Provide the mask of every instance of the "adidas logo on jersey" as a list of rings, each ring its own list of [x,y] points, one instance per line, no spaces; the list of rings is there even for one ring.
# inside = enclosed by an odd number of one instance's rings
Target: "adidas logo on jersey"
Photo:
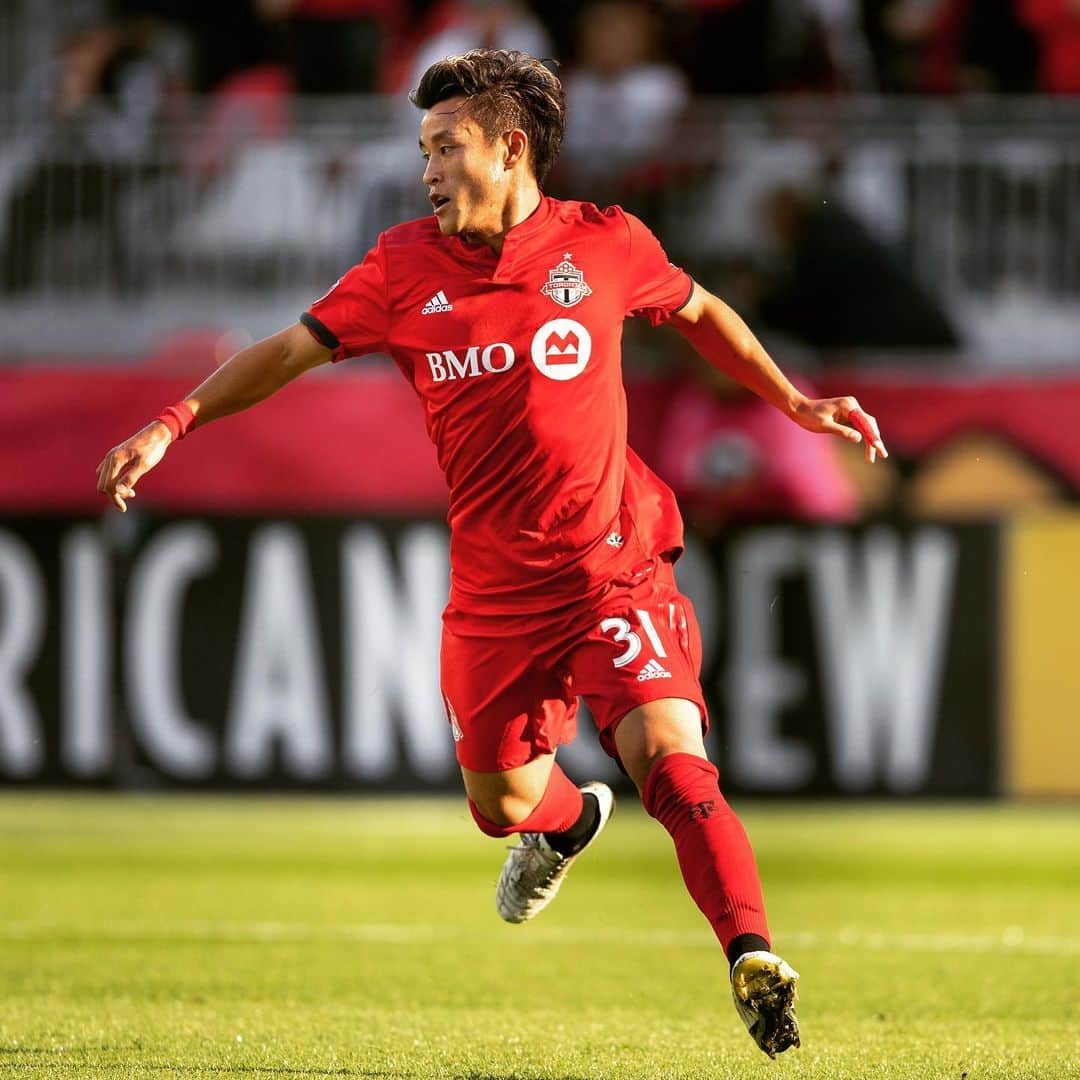
[[[422,309],[421,314],[426,315],[437,313],[448,312],[453,310],[453,305],[449,301],[444,291],[441,290],[429,299]]]
[[[650,659],[644,666],[637,677],[637,681],[647,681],[653,679],[672,678],[672,674],[660,665],[658,661],[654,659]]]

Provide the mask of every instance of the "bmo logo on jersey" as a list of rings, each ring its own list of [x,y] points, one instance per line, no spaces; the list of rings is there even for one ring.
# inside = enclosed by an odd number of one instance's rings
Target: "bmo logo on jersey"
[[[485,373],[500,374],[511,369],[515,361],[515,355],[512,347],[507,343],[496,343],[485,346],[468,346],[462,358],[453,350],[444,350],[440,352],[425,353],[434,383],[476,377]]]
[[[591,353],[591,335],[583,325],[575,320],[560,318],[545,323],[534,335],[531,347],[531,357],[535,366],[544,376],[557,381],[567,381],[579,375],[587,366]]]

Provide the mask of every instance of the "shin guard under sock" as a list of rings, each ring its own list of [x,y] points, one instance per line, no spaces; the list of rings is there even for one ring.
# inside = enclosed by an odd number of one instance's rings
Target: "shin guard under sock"
[[[660,759],[649,771],[641,798],[648,813],[662,823],[673,838],[682,875],[688,891],[713,928],[726,953],[732,942],[741,935],[755,935],[768,943],[769,938],[760,883],[753,853],[742,825],[719,791],[717,770],[709,761],[691,754],[675,753]]]
[[[558,764],[554,764],[544,795],[528,817],[519,823],[508,825],[498,825],[484,818],[472,800],[468,800],[471,813],[478,827],[488,836],[503,837],[522,832],[561,832],[576,824],[582,812],[583,797],[581,792],[560,768]]]

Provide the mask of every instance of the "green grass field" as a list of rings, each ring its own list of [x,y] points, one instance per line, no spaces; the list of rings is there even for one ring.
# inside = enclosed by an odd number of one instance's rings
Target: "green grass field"
[[[476,833],[461,801],[10,795],[0,798],[0,1076],[496,1078],[945,1078],[949,1080],[1080,1077],[1080,807],[748,805],[739,808],[757,848],[778,950],[801,972],[803,1048],[770,1063],[754,1046],[734,1015],[721,953],[683,890],[667,835],[626,797],[607,834],[574,870],[557,902],[531,926],[503,926],[493,910],[493,884],[502,860],[501,845]]]

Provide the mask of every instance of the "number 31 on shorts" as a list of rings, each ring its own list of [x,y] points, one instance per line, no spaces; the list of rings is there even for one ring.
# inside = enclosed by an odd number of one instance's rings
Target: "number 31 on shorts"
[[[629,620],[619,617],[611,617],[601,621],[600,632],[606,634],[614,631],[613,643],[618,644],[626,643],[624,651],[612,660],[615,668],[621,668],[632,662],[640,653],[642,646],[641,636],[632,628]],[[657,658],[667,658],[667,653],[651,619],[649,612],[641,609],[635,609],[641,628],[648,640]]]

